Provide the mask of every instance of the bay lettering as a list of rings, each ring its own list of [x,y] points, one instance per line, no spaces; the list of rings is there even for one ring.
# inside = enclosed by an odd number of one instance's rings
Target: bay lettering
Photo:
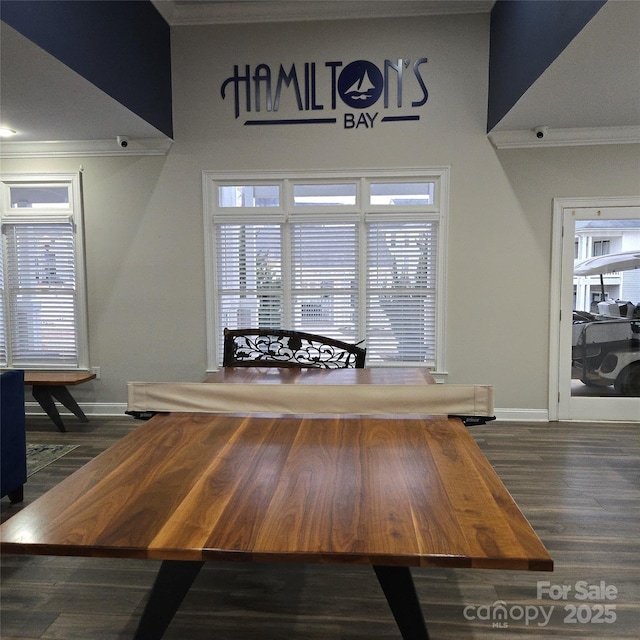
[[[366,129],[373,128],[375,120],[379,114],[377,112],[372,115],[366,112],[360,114],[356,120],[356,114],[350,113],[346,113],[344,116],[344,129],[356,129],[363,125]]]

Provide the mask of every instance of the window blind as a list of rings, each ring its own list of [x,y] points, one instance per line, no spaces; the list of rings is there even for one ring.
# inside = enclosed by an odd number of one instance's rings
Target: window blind
[[[281,258],[281,230],[278,224],[218,224],[216,230],[217,241],[216,245],[218,269],[217,288],[218,312],[222,328],[265,328],[282,326],[283,294]],[[222,346],[222,335],[219,335],[219,346]]]
[[[302,330],[350,342],[356,341],[358,333],[358,302],[357,289],[359,281],[357,227],[355,223],[296,223],[291,226],[291,284],[293,315],[293,326]]]
[[[6,273],[5,284],[6,308],[9,315],[9,348],[13,366],[40,366],[73,365],[78,363],[78,348],[76,326],[76,289],[74,231],[72,220],[59,222],[24,222],[4,225],[6,244]]]
[[[5,292],[4,261],[4,242],[2,238],[0,238],[0,366],[7,366],[8,362],[7,345],[7,337],[5,327],[5,312],[4,312],[6,300]]]
[[[438,227],[436,222],[382,222],[368,224],[367,283],[367,345],[373,359],[384,361],[421,362],[433,365],[435,357],[436,321],[436,298]]]
[[[435,363],[438,223],[434,221],[419,222],[366,222],[366,273],[360,273],[360,249],[358,240],[362,223],[350,222],[301,222],[266,225],[242,224],[217,224],[218,301],[222,327],[291,327],[351,342],[357,341],[362,317],[359,291],[366,290],[365,321],[369,359],[380,363],[405,362]]]

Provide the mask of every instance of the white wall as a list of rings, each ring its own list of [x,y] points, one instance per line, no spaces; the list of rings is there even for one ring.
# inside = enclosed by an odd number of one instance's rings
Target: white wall
[[[79,388],[75,393],[80,402],[119,403],[126,401],[126,380],[201,380],[205,367],[204,273],[201,177],[202,170],[296,170],[451,166],[447,338],[449,382],[495,384],[497,407],[547,410],[547,392],[552,198],[557,197],[628,195],[639,194],[640,156],[638,145],[494,151],[486,136],[488,15],[383,20],[174,28],[172,32],[175,142],[167,157],[4,160],[2,172],[74,171],[83,163],[88,273],[91,363],[101,367],[102,379]],[[309,62],[369,60],[379,65],[397,57],[430,60],[422,67],[430,99],[419,111],[421,121],[347,130],[341,124],[343,108],[335,125],[248,127],[234,117],[232,101],[220,99],[220,86],[238,64],[300,65]],[[277,117],[291,117],[292,110],[284,108]]]

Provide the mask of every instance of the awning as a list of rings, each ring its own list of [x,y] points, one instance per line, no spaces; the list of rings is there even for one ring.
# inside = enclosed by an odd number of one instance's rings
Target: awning
[[[640,268],[640,250],[636,250],[593,257],[579,262],[574,265],[574,275],[579,276],[588,276],[635,269]]]

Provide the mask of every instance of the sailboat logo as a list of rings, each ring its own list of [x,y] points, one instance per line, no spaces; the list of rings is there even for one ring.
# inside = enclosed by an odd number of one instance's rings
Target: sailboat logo
[[[383,77],[378,67],[369,61],[359,60],[347,65],[342,71],[338,79],[338,91],[342,100],[350,107],[360,109],[367,108],[376,102],[382,93],[383,85]]]
[[[354,84],[344,93],[354,100],[366,100],[371,98],[371,92],[375,89],[375,85],[372,83],[367,70],[365,70],[364,75],[353,83]]]

